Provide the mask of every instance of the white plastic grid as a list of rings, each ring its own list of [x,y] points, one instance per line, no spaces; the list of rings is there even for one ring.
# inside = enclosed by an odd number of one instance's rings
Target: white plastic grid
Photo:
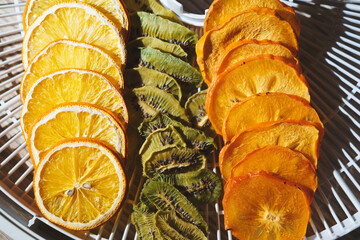
[[[321,151],[318,174],[319,178],[319,186],[312,205],[312,214],[306,239],[335,239],[360,226],[360,182],[360,168],[358,164],[360,157],[360,21],[360,2],[355,0],[345,1],[323,0],[296,0],[285,2],[295,8],[303,26],[300,40],[300,61],[310,86],[313,105],[322,119],[326,129]],[[33,168],[20,130],[19,121],[21,106],[19,95],[19,86],[23,72],[21,61],[21,45],[23,33],[21,18],[25,4],[25,0],[0,0],[0,196],[0,200],[8,200],[0,203],[1,211],[11,212],[15,220],[21,223],[44,239],[84,239],[136,239],[134,228],[130,223],[131,204],[137,199],[142,180],[134,160],[128,167],[130,186],[129,196],[121,210],[107,224],[93,230],[84,232],[69,231],[50,223],[40,215],[33,198],[32,185]],[[223,213],[220,199],[216,203],[206,206],[203,210],[208,221],[210,230],[209,239],[231,239],[231,234],[224,231],[223,224]],[[215,156],[208,166],[219,173]],[[202,28],[193,28],[198,34],[202,34]]]

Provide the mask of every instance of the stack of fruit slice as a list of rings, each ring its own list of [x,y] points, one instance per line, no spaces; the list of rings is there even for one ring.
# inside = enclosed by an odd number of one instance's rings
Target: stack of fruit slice
[[[39,209],[50,221],[71,229],[82,230],[94,228],[109,219],[117,210],[124,199],[127,187],[125,173],[123,168],[127,154],[127,139],[125,133],[128,121],[128,112],[122,93],[124,83],[122,71],[126,63],[126,49],[124,39],[128,38],[129,18],[123,4],[119,0],[83,1],[62,1],[28,0],[23,17],[25,33],[22,50],[25,73],[22,80],[20,92],[23,105],[21,116],[21,125],[35,170],[34,183],[34,192]]]
[[[323,134],[323,126],[316,112],[309,104],[310,98],[308,85],[296,58],[298,49],[297,36],[300,32],[300,24],[293,9],[283,4],[278,0],[215,0],[207,13],[205,23],[205,33],[196,46],[197,60],[206,83],[209,85],[206,102],[206,112],[217,133],[223,136],[225,144],[220,153],[219,160],[220,169],[226,184],[223,202],[226,229],[231,229],[234,235],[240,239],[303,239],[311,212],[309,207],[317,187],[316,170],[320,144]]]
[[[205,101],[206,91],[196,92],[202,86],[203,80],[201,73],[189,64],[193,60],[197,38],[196,34],[181,24],[174,13],[164,8],[155,0],[146,0],[142,1],[124,1],[130,11],[131,26],[130,30],[131,34],[127,49],[130,54],[124,74],[125,86],[129,110],[129,129],[138,129],[144,141],[138,151],[143,170],[143,175],[148,178],[140,194],[140,202],[133,206],[132,220],[140,239],[206,239],[207,229],[207,224],[198,210],[196,206],[214,201],[221,194],[221,181],[216,175],[206,168],[206,158],[215,148],[212,130],[205,113]]]

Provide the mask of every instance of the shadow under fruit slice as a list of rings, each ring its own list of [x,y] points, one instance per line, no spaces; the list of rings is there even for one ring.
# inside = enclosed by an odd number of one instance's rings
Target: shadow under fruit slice
[[[25,34],[22,46],[22,59],[25,70],[35,56],[50,43],[57,40],[64,39],[72,40],[86,43],[98,47],[111,56],[119,66],[125,66],[126,60],[126,52],[124,40],[116,26],[104,15],[94,8],[86,4],[74,2],[72,3],[65,3],[57,4],[46,10],[38,17],[28,29]]]
[[[247,11],[257,7],[268,8],[276,11],[276,14],[280,16],[283,19],[290,23],[295,32],[300,36],[300,23],[296,16],[294,9],[278,0],[269,0],[265,1],[261,0],[215,0],[211,5],[206,15],[204,26],[204,32],[217,28],[222,25],[226,22],[233,16],[241,12]]]
[[[317,162],[319,154],[320,142],[323,135],[323,129],[318,129],[314,123],[308,122],[287,120],[289,121],[283,121],[263,123],[256,125],[245,130],[233,138],[230,143],[223,147],[219,156],[219,161],[220,169],[223,175],[224,180],[227,181],[230,177],[232,169],[248,154],[260,148],[270,145],[280,146],[289,148],[292,150],[300,152],[306,156],[311,162],[316,169],[317,165]]]
[[[177,16],[173,11],[166,8],[160,3],[156,0],[135,0],[137,1],[131,0],[124,0],[126,6],[128,10],[128,11],[133,12],[143,11],[152,13],[163,18],[171,21],[176,22],[181,24],[182,23]]]
[[[146,48],[139,48],[137,52],[139,55],[138,57],[135,52],[134,54],[139,62],[136,62],[136,65],[156,70],[167,74],[182,83],[193,85],[195,87],[199,87],[203,84],[203,80],[201,73],[188,63],[182,60],[167,53],[164,53],[159,50],[153,49],[148,47]]]
[[[57,105],[64,103],[80,102],[93,104],[109,111],[126,127],[128,120],[128,114],[124,99],[118,90],[103,76],[97,73],[89,71],[72,69],[59,71],[41,78],[33,84],[25,100],[21,115],[20,123],[26,141],[27,139],[30,128],[38,118]]]
[[[287,62],[291,63],[297,67],[298,61],[290,50],[283,45],[279,43],[275,43],[267,40],[258,41],[254,40],[243,40],[245,41],[236,42],[230,45],[221,56],[216,66],[216,75],[219,75],[228,69],[240,62],[242,62],[247,59],[262,55],[272,55],[278,57],[283,57]]]
[[[105,144],[114,151],[118,153],[125,159],[126,157],[126,140],[125,131],[123,127],[115,117],[109,112],[92,104],[82,103],[67,103],[65,104],[58,105],[50,110],[44,115],[36,120],[35,124],[31,128],[29,132],[29,139],[28,144],[30,155],[33,161],[34,167],[36,167],[39,161],[52,146],[68,138],[89,138],[97,140]]]
[[[222,134],[222,130],[225,118],[229,110],[237,103],[242,101],[246,98],[259,93],[274,92],[284,93],[297,96],[310,102],[310,97],[307,83],[303,75],[296,70],[292,64],[290,64],[284,59],[280,57],[268,56],[259,56],[237,64],[220,75],[211,85],[208,91],[206,102],[206,110],[210,120],[214,128],[218,134]]]
[[[183,219],[199,227],[203,232],[207,232],[208,227],[206,222],[193,204],[178,190],[173,186],[165,182],[153,181],[149,181],[149,183],[145,185],[142,191],[146,196],[151,203],[156,206],[157,209],[163,211],[169,211],[173,210]]]
[[[196,46],[197,62],[205,81],[209,85],[214,79],[214,75],[217,71],[216,67],[221,56],[229,45],[235,42],[252,39],[260,41],[261,40],[268,40],[274,42],[281,43],[295,53],[297,52],[298,48],[296,36],[288,22],[280,20],[276,15],[275,12],[269,9],[258,8],[247,12],[242,13],[233,17],[219,29],[212,30],[206,33],[199,41]]]
[[[266,146],[266,147],[256,150],[246,155],[231,171],[231,178],[240,177],[245,175],[249,172],[264,171],[269,174],[281,179],[292,182],[298,185],[302,186],[303,191],[309,195],[310,203],[317,188],[317,179],[316,172],[312,164],[304,155],[299,152],[295,152],[288,148],[277,146]]]
[[[188,54],[178,45],[172,43],[166,42],[154,37],[141,37],[127,43],[127,48],[129,53],[133,49],[140,48],[144,48],[148,47],[159,50],[162,52],[172,54],[172,55],[181,59],[186,60]]]
[[[179,133],[177,132],[173,126],[169,125],[168,126],[168,127],[161,129],[159,129],[150,134],[146,139],[139,151],[139,155],[141,156],[142,160],[145,160],[149,158],[151,154],[155,152],[164,150],[168,148],[176,147],[181,148],[185,148],[186,144],[183,140]]]
[[[152,213],[147,210],[144,206],[143,207],[141,202],[133,206],[133,211],[131,215],[131,221],[134,226],[135,226],[136,230],[137,233],[140,239],[147,240],[158,240],[162,239],[161,235],[158,228],[156,227],[155,222],[155,213]]]
[[[235,136],[247,128],[264,122],[270,122],[284,120],[296,120],[307,121],[315,123],[319,129],[324,127],[323,126],[316,111],[310,105],[307,101],[298,97],[281,93],[262,93],[250,97],[232,107],[229,111],[224,121],[223,131],[223,137],[225,142],[229,141]]]
[[[83,0],[82,2],[88,4],[101,12],[108,18],[112,21],[121,32],[122,36],[126,39],[128,34],[129,28],[129,18],[126,10],[124,5],[121,0]],[[56,4],[70,2],[66,0],[29,0],[26,4],[23,17],[23,24],[25,32],[27,29],[43,11],[51,7]]]
[[[202,131],[186,126],[179,122],[164,114],[157,114],[152,118],[141,123],[139,127],[139,131],[142,136],[145,137],[149,136],[150,134],[158,129],[164,128],[169,125],[174,126],[179,133],[187,144],[188,147],[197,149],[203,152],[209,153],[216,148],[213,138],[209,137]]]
[[[74,69],[81,69],[94,71],[103,75],[113,84],[116,89],[123,89],[124,85],[124,81],[120,65],[119,67],[111,57],[100,49],[91,45],[74,41],[66,40],[59,40],[51,43],[36,56],[26,69],[21,82],[20,94],[22,102],[24,102],[27,94],[33,83],[37,81],[40,78],[59,70],[76,68]]]
[[[248,173],[247,175],[230,179],[226,186],[223,201],[225,229],[232,230],[232,234],[239,239],[264,240],[272,239],[275,240],[301,240],[305,236],[308,222],[310,218],[310,207],[305,194],[302,190],[290,182],[278,179],[263,172],[258,173]]]
[[[201,154],[198,150],[187,148],[183,148],[171,147],[163,150],[154,152],[146,159],[142,159],[143,171],[143,175],[151,178],[158,174],[162,174],[166,175],[170,174],[185,173],[205,168],[206,164],[206,160],[205,156]]]
[[[81,140],[73,139],[66,141],[51,148],[38,165],[35,172],[33,185],[36,202],[40,210],[46,218],[50,221],[70,229],[79,230],[85,230],[95,228],[112,217],[119,207],[123,200],[126,192],[127,186],[125,174],[118,158],[114,155],[112,151],[97,141],[91,140]]]
[[[197,35],[192,31],[186,27],[180,24],[173,22],[162,17],[157,15],[145,12],[137,12],[130,15],[131,23],[131,30],[133,38],[142,37],[154,37],[162,40],[168,42],[176,44],[181,46],[186,52],[191,53],[195,46],[198,39]]]
[[[131,88],[135,88],[145,86],[154,86],[160,89],[173,95],[176,99],[180,101],[182,94],[181,89],[179,85],[175,79],[168,75],[164,73],[151,69],[143,67],[137,67],[139,68],[127,69],[124,72],[124,77],[126,80],[126,87]]]
[[[146,86],[142,87],[133,89],[133,93],[134,93],[137,99],[137,105],[140,109],[144,118],[148,119],[159,113],[165,113],[170,115],[185,122],[189,122],[184,109],[180,104],[178,100],[172,95],[168,93],[153,86]]]
[[[158,211],[155,216],[155,222],[156,226],[161,234],[165,239],[188,240],[206,240],[207,238],[201,230],[196,226],[177,217],[175,211]]]

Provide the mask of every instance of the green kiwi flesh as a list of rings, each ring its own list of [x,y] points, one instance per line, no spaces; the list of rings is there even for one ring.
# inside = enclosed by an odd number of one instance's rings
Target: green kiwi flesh
[[[153,86],[146,86],[142,87],[133,89],[133,92],[137,99],[136,111],[141,112],[143,119],[148,119],[152,117],[158,113],[165,113],[185,122],[190,122],[186,115],[184,108],[180,104],[178,100],[172,95],[168,93]]]
[[[182,24],[181,20],[179,20],[179,19],[174,12],[162,6],[163,5],[156,0],[123,0],[126,6],[128,11],[131,12],[143,11],[153,13],[158,16],[160,16],[171,21],[176,22]]]
[[[179,149],[179,148],[174,147],[172,148],[167,148],[160,151],[154,152],[146,159],[142,159],[143,171],[143,175],[151,178],[158,174],[162,174],[166,175],[169,174],[184,173],[201,169],[205,168],[206,162],[206,158],[204,155],[200,154],[198,150],[194,149],[184,148]]]
[[[186,147],[186,144],[179,133],[176,130],[173,126],[169,125],[169,126],[163,129],[159,129],[150,134],[146,139],[139,151],[139,154],[143,160],[148,159],[153,152],[155,152],[163,150],[167,148],[175,147],[182,148]]]
[[[178,23],[173,22],[162,17],[157,15],[145,12],[138,12],[130,14],[130,15],[132,38],[143,37],[154,37],[162,40],[168,42],[173,43],[179,45],[183,48],[188,52],[194,52],[195,46],[198,40],[197,35],[192,31],[186,27]]]
[[[164,128],[169,125],[173,125],[182,137],[187,144],[188,147],[197,149],[208,154],[216,148],[213,138],[206,136],[204,132],[187,126],[178,121],[177,121],[165,114],[157,114],[150,119],[143,121],[140,125],[138,129],[140,133],[143,137],[147,137],[149,135],[154,131],[161,128]]]
[[[133,206],[133,211],[131,215],[131,220],[136,229],[136,231],[139,237],[139,239],[146,240],[157,240],[164,239],[155,224],[155,213],[153,213],[149,212],[147,208],[141,203],[137,203],[139,204]]]
[[[191,121],[192,122],[199,128],[211,127],[211,124],[205,109],[206,96],[207,94],[207,89],[206,89],[195,94],[190,97],[185,104],[185,109],[187,114]]]
[[[180,101],[182,96],[181,88],[175,79],[168,75],[155,70],[142,67],[137,67],[139,68],[128,69],[124,71],[125,86],[129,88],[133,88],[145,86],[154,86],[164,91],[173,95],[176,99]]]
[[[158,50],[148,47],[139,49],[139,60],[140,58],[139,66],[141,66],[159,71],[167,74],[171,76],[180,82],[196,87],[200,87],[203,82],[202,74],[188,63],[182,60],[167,53],[164,53]]]
[[[201,230],[196,226],[190,223],[183,220],[177,216],[175,211],[158,211],[155,216],[155,224],[161,234],[164,238],[174,240],[172,239],[181,240],[206,240],[207,238]]]
[[[171,54],[176,57],[186,60],[188,55],[180,46],[172,43],[166,42],[156,38],[152,37],[141,37],[127,43],[127,46],[128,52],[132,52],[132,49],[148,47],[159,50],[162,52]]]
[[[220,180],[218,176],[211,171],[207,169],[202,169],[195,172],[191,172],[183,174],[175,174],[175,185],[178,189],[182,190],[189,199],[195,202],[200,203],[210,203],[216,200],[220,196],[222,189],[222,185]]]
[[[207,224],[201,215],[193,204],[178,190],[173,186],[165,182],[160,182],[156,181],[148,180],[148,184],[144,185],[143,192],[149,201],[159,210],[165,211],[169,211],[173,210],[183,219],[199,227],[203,232],[207,232],[208,229]]]

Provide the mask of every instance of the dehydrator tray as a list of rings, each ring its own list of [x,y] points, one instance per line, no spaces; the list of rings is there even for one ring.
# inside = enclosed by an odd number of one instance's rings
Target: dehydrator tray
[[[305,76],[309,83],[313,106],[318,112],[325,126],[325,134],[321,149],[318,172],[319,186],[311,206],[312,214],[305,239],[314,240],[329,240],[341,237],[360,226],[360,167],[358,163],[360,159],[360,1],[354,0],[343,1],[327,0],[294,0],[283,2],[295,8],[302,28],[299,44],[300,48],[299,57]],[[122,208],[109,222],[93,230],[81,232],[64,229],[49,222],[41,216],[36,206],[32,187],[33,169],[27,148],[20,129],[19,120],[22,105],[19,96],[19,85],[24,71],[21,61],[21,46],[23,34],[22,21],[22,13],[26,2],[22,0],[0,0],[0,217],[4,217],[30,239],[136,239],[136,232],[129,219],[133,204],[137,198],[143,182],[138,164],[131,162],[127,167],[130,184],[129,194]],[[172,0],[160,0],[164,5],[171,8],[200,35],[202,34],[201,24],[205,14],[192,14],[185,11],[205,12],[203,6],[209,4],[209,0],[180,0],[185,6]],[[222,205],[220,198],[217,202],[204,206],[202,210],[209,225],[209,239],[232,239],[231,233],[224,230]],[[219,174],[216,155],[207,166]]]

